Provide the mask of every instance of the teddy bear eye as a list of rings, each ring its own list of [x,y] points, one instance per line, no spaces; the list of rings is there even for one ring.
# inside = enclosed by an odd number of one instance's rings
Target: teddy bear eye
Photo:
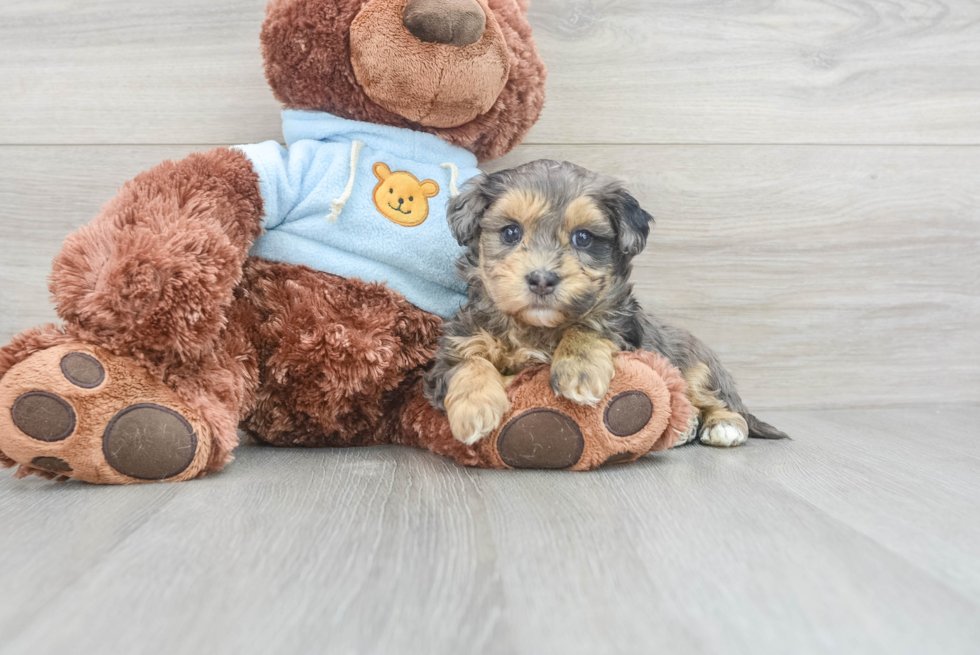
[[[523,233],[521,226],[515,224],[511,224],[504,227],[501,231],[501,239],[504,244],[509,245],[515,244],[521,240]]]
[[[389,193],[392,194],[394,193],[393,189],[389,189]]]
[[[414,202],[414,196],[410,196],[409,199],[410,202]]]

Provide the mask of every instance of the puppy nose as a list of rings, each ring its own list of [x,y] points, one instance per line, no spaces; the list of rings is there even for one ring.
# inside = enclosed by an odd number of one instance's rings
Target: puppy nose
[[[548,271],[535,271],[526,276],[527,283],[531,291],[535,294],[543,297],[553,294],[560,280],[556,273]]]
[[[403,13],[403,23],[410,33],[423,42],[434,43],[464,47],[479,41],[486,28],[487,17],[477,0],[409,0]]]

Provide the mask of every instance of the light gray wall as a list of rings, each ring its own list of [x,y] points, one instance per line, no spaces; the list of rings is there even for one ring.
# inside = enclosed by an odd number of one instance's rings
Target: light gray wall
[[[531,13],[540,47],[551,71],[547,111],[524,145],[491,169],[540,157],[563,158],[625,178],[659,223],[636,273],[643,302],[693,330],[717,348],[736,374],[748,403],[756,408],[892,406],[925,402],[978,402],[980,388],[980,5],[964,0],[943,3],[823,2],[650,2],[646,0],[534,0]],[[107,0],[77,3],[4,0],[0,7],[0,340],[53,317],[44,278],[65,234],[88,221],[121,183],[148,166],[211,146],[279,138],[278,107],[263,79],[257,36],[266,0],[167,1]]]

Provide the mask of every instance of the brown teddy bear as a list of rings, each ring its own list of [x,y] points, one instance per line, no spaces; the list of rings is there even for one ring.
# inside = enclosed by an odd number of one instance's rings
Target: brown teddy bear
[[[466,180],[478,174],[477,162],[501,156],[517,145],[537,119],[544,104],[545,73],[526,18],[527,0],[272,0],[261,34],[267,77],[284,110],[285,149],[276,142],[208,151],[150,169],[125,185],[92,222],[69,237],[54,262],[50,285],[63,325],[27,330],[0,351],[0,464],[20,467],[18,473],[112,484],[188,480],[222,468],[231,459],[240,428],[261,442],[278,446],[310,447],[397,444],[425,447],[470,466],[590,469],[672,445],[691,417],[681,377],[665,360],[647,353],[623,355],[611,393],[598,408],[580,407],[554,397],[545,367],[524,372],[509,388],[513,407],[501,431],[471,448],[453,439],[445,417],[425,402],[419,382],[436,349],[442,323],[465,301],[465,288],[455,275],[454,260],[462,251],[446,226],[446,205]]]

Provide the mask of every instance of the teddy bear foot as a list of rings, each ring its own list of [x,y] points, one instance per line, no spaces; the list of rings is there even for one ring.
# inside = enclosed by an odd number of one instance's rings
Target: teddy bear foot
[[[68,342],[36,353],[12,367],[0,382],[0,462],[8,467],[19,464],[18,477],[34,474],[51,479],[72,478],[96,484],[130,484],[155,481],[178,481],[193,478],[205,471],[212,451],[212,431],[175,394],[132,360],[111,355],[97,347]]]
[[[509,390],[512,407],[501,428],[477,446],[485,465],[494,468],[517,469],[560,469],[582,471],[631,462],[652,451],[670,448],[688,428],[693,410],[685,395],[686,386],[679,371],[664,358],[650,353],[638,352],[620,354],[613,383],[605,398],[595,407],[578,405],[566,399],[556,397],[551,388],[549,370],[545,367],[527,370],[515,379]]]

